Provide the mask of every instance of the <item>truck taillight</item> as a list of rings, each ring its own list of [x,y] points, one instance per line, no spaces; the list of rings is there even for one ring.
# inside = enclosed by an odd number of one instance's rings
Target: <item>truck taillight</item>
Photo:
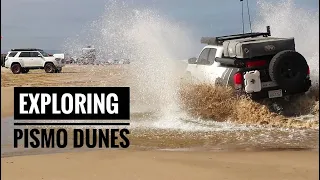
[[[257,61],[250,61],[246,62],[246,66],[250,68],[251,67],[257,67],[266,65],[267,61],[266,63],[266,60],[259,60]]]
[[[310,70],[309,65],[307,69],[307,74],[306,78],[309,79],[310,77]]]
[[[241,88],[243,83],[243,74],[239,72],[235,74],[234,77],[234,84],[236,89]]]

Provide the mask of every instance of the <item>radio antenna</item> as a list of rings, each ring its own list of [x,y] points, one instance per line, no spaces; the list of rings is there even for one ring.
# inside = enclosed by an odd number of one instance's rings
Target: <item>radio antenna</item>
[[[244,15],[243,8],[244,10],[243,4],[243,0],[240,0],[241,3],[242,1],[242,25],[243,35],[244,33]]]
[[[247,7],[249,20],[250,30],[252,34],[251,18],[250,15],[249,5],[248,0],[247,1]]]

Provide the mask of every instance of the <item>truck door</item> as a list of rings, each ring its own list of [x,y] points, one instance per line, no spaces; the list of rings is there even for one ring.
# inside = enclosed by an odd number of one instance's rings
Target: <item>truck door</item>
[[[18,59],[21,65],[25,66],[23,67],[28,67],[32,66],[32,63],[30,59],[31,58],[30,56],[30,52],[21,52],[19,55]]]
[[[208,63],[208,57],[210,49],[208,48],[204,49],[200,54],[198,60],[197,58],[196,66],[195,75],[197,79],[201,81],[205,81],[206,80],[204,72],[205,67]]]
[[[30,52],[31,58],[32,67],[39,67],[43,66],[44,62],[44,58],[42,56],[39,52]]]

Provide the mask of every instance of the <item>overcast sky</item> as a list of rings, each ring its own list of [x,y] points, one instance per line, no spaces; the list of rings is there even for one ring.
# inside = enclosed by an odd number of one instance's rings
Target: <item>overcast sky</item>
[[[71,37],[79,32],[89,23],[95,20],[103,13],[106,0],[1,0],[1,34],[3,37],[1,41],[1,50],[6,49],[22,47],[36,47],[46,49],[60,49],[66,38]],[[239,0],[147,0],[123,0],[131,4],[132,7],[137,6],[145,6],[155,8],[171,18],[188,24],[196,30],[196,33],[202,34],[206,33],[205,29],[212,28],[208,21],[221,24],[221,26],[215,28],[219,31],[233,31],[235,26],[241,28],[240,16],[241,8]],[[304,8],[318,11],[319,0],[295,0],[295,3]],[[249,0],[253,17],[256,12],[256,1]]]

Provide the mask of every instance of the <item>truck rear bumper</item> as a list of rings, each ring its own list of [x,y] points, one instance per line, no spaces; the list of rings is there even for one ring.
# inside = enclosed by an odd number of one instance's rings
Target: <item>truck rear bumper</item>
[[[304,90],[295,92],[288,92],[284,90],[283,90],[278,86],[266,88],[263,88],[260,92],[248,93],[243,92],[242,94],[246,94],[248,96],[252,99],[254,100],[265,99],[272,99],[269,96],[269,92],[272,91],[278,90],[282,90],[282,96],[276,98],[282,98],[284,97],[293,95],[298,94],[302,94],[306,92],[310,89],[311,85],[311,80],[307,80],[305,85],[303,86],[305,87]]]

